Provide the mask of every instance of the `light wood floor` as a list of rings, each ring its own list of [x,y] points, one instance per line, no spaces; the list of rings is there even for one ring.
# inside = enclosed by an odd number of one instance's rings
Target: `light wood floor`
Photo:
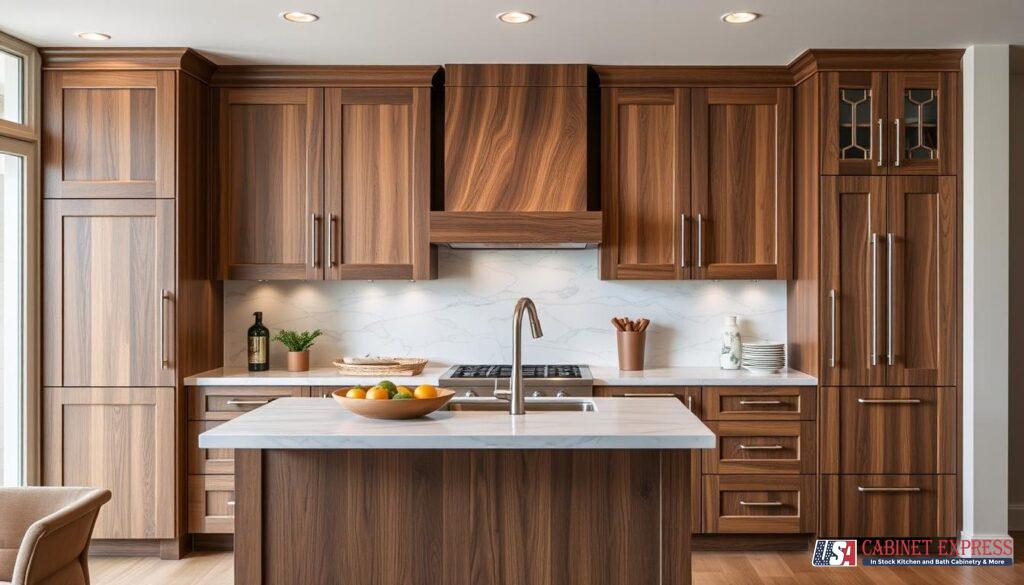
[[[842,569],[811,568],[809,553],[736,553],[698,552],[694,555],[694,585],[971,585],[1024,585],[1024,559],[1019,558],[1013,567],[975,568],[888,568],[862,567]],[[91,557],[90,564],[93,585],[233,585],[232,553],[216,553],[197,553],[179,561],[164,561],[146,558]]]

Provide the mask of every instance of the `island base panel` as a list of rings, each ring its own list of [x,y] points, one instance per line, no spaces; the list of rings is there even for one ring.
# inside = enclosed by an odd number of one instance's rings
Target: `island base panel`
[[[686,585],[690,584],[689,450],[238,450],[237,455],[235,582],[256,585],[304,583],[372,583],[382,585],[432,583],[486,583],[498,585],[592,585],[647,584]]]

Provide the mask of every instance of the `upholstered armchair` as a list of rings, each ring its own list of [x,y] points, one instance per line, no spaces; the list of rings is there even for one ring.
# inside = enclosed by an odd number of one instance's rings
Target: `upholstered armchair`
[[[89,581],[87,558],[89,542],[99,509],[111,498],[110,490],[79,487],[25,487],[21,488],[0,488],[0,585],[87,585]]]

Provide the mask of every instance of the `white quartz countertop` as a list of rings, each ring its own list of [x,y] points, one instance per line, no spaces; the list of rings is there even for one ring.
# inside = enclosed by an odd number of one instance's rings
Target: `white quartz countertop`
[[[793,370],[785,370],[776,374],[758,374],[743,370],[723,370],[711,367],[675,367],[653,368],[635,372],[621,371],[614,367],[590,366],[596,386],[766,386],[817,385],[817,379],[804,373]],[[379,377],[341,375],[335,367],[315,367],[306,372],[288,372],[284,370],[272,370],[264,372],[249,372],[243,367],[227,367],[212,370],[185,378],[184,384],[190,386],[332,386],[367,385],[379,381]],[[444,366],[427,367],[419,376],[386,376],[396,384],[410,386],[429,384],[437,385],[440,377],[448,368]]]
[[[505,412],[439,411],[418,419],[395,421],[367,419],[351,413],[331,399],[315,398],[282,398],[249,412],[201,434],[198,439],[200,448],[289,449],[701,449],[714,447],[715,435],[676,398],[654,398],[639,400],[624,398],[594,398],[596,412],[530,411],[529,401],[526,415],[513,416]]]

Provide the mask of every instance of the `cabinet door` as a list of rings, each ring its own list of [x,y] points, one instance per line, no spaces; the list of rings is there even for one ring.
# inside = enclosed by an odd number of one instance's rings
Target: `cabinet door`
[[[170,388],[45,388],[43,397],[43,481],[45,485],[107,487],[112,493],[112,500],[99,512],[93,538],[127,539],[136,538],[173,538],[175,531],[175,389]]]
[[[820,537],[949,537],[956,535],[957,475],[822,475],[820,499]]]
[[[711,88],[692,90],[692,188],[693,212],[696,216],[696,276],[707,279],[788,279],[791,272],[792,240],[792,97],[790,88]]]
[[[888,214],[887,251],[887,325],[886,338],[887,384],[891,386],[910,385],[943,386],[956,384],[956,289],[958,278],[956,267],[956,176],[936,177],[891,177],[887,185]]]
[[[326,89],[325,203],[326,211],[326,278],[331,279],[433,279],[435,262],[429,243],[430,177],[430,88],[348,89]]]
[[[175,384],[174,305],[175,297],[174,200],[50,200],[44,201],[44,309],[43,316],[44,384],[54,386],[166,386]]]
[[[901,174],[949,175],[957,173],[959,144],[959,126],[957,112],[959,108],[958,73],[917,72],[899,72],[889,74],[888,80],[889,96],[888,113],[892,123],[892,152],[890,173]]]
[[[687,227],[693,223],[690,216],[689,153],[689,89],[605,89],[602,96],[604,112],[603,154],[605,174],[603,200],[605,234],[601,247],[601,276],[605,279],[673,279],[689,277],[691,260],[687,256],[691,248]]]
[[[219,114],[220,174],[222,213],[220,255],[222,277],[226,279],[319,279],[323,277],[322,216],[323,93],[321,89],[286,88],[222,89]]]
[[[878,72],[829,72],[821,75],[822,91],[822,152],[821,173],[825,175],[857,175],[886,174],[888,166],[884,144],[888,133],[885,110],[888,97],[886,93],[886,74]]]
[[[175,194],[175,73],[166,71],[49,71],[44,74],[44,134],[43,154],[44,196],[48,198],[173,198]]]
[[[821,324],[823,385],[882,385],[885,379],[884,363],[881,359],[884,317],[884,299],[885,177],[823,177],[821,191],[822,213],[822,275]]]

